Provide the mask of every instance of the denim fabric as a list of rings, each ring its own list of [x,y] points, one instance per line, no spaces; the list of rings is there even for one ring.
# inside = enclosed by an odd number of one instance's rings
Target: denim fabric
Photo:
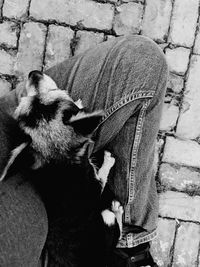
[[[146,37],[138,36],[128,36],[113,39],[70,59],[63,62],[46,71],[56,82],[61,89],[67,90],[74,100],[81,98],[84,104],[90,111],[98,109],[105,109],[105,115],[95,134],[95,144],[92,153],[96,153],[102,149],[107,149],[111,151],[116,159],[116,164],[109,177],[109,183],[121,201],[125,210],[123,219],[124,223],[123,237],[117,247],[132,247],[151,240],[155,237],[158,212],[158,201],[154,174],[154,160],[155,144],[158,131],[168,72],[167,65],[163,53],[155,43]],[[20,219],[28,224],[32,217],[26,216],[27,209],[34,207],[39,210],[39,206],[35,205],[35,200],[40,197],[31,191],[34,197],[30,198],[27,206],[21,199],[11,206],[8,202],[12,199],[3,200],[1,197],[0,213],[4,219],[6,213],[2,206],[10,207],[7,211],[11,213],[19,206],[24,207],[24,218],[20,213]],[[17,101],[14,91],[12,95],[0,100],[0,105],[11,112]],[[24,242],[19,243],[20,231],[16,230],[15,239],[12,239],[12,244],[8,244],[11,248],[16,249],[15,242],[20,246],[24,246]],[[132,225],[141,226],[144,230],[137,234],[132,232]],[[47,229],[44,211],[41,218],[37,217],[42,226]],[[15,223],[9,221],[6,226],[15,232]],[[0,243],[11,237],[7,234],[2,237],[0,232]],[[41,234],[35,231],[34,239],[41,240]],[[9,192],[9,182],[8,186],[4,188],[4,193]],[[30,234],[27,229],[26,234],[28,239]],[[15,194],[22,194],[18,189]],[[26,266],[21,264],[11,266]],[[20,224],[17,219],[16,224]],[[45,238],[45,232],[42,237]]]

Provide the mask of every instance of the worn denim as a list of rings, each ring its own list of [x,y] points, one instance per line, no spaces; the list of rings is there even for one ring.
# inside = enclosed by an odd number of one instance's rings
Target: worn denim
[[[102,149],[106,149],[112,152],[116,160],[116,164],[110,174],[109,179],[109,183],[122,203],[125,211],[123,220],[124,224],[123,236],[117,247],[133,247],[145,242],[152,240],[156,235],[156,229],[158,213],[158,199],[155,180],[155,146],[161,115],[162,108],[166,85],[168,70],[165,58],[159,47],[152,41],[146,37],[138,36],[128,36],[113,39],[103,43],[81,54],[71,58],[57,65],[46,71],[56,82],[61,89],[67,90],[74,100],[82,99],[83,105],[87,107],[90,111],[102,109],[105,110],[105,115],[95,134],[95,143],[92,152],[94,154]],[[16,100],[14,91],[12,95],[0,100],[0,104],[12,112],[13,107],[10,103]],[[131,230],[133,225],[139,226],[143,228],[141,232],[136,234]]]

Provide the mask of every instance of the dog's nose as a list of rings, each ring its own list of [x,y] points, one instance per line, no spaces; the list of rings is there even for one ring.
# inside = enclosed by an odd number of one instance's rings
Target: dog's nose
[[[28,80],[30,81],[30,84],[35,86],[36,87],[38,86],[39,82],[43,77],[43,73],[42,72],[38,70],[33,70],[35,71],[31,71],[28,76]]]

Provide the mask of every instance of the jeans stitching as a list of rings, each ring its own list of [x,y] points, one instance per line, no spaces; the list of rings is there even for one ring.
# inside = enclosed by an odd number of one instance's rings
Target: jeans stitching
[[[145,102],[141,110],[138,118],[138,122],[136,126],[136,131],[135,138],[133,146],[131,161],[130,179],[129,182],[129,192],[128,203],[131,203],[134,199],[134,187],[135,183],[134,179],[135,175],[135,169],[137,162],[137,155],[141,138],[144,119],[146,112],[147,109],[151,101],[149,100]]]
[[[147,91],[140,91],[132,93],[126,95],[109,108],[106,111],[98,127],[106,121],[111,115],[122,107],[131,102],[140,99],[145,99],[150,98],[149,100],[145,101],[145,102],[140,112],[137,126],[136,127],[136,133],[140,135],[142,133],[141,131],[143,123],[146,110],[151,102],[151,101],[155,94],[155,91],[152,90],[152,91],[145,92]],[[143,237],[134,240],[134,234],[130,233],[123,237],[118,243],[117,247],[133,247],[143,243],[148,242],[155,238],[157,234],[156,233],[156,229],[155,231]],[[139,138],[138,136],[137,141],[137,147],[138,145],[141,137]],[[126,208],[130,207],[130,205],[127,205]],[[130,208],[128,213],[130,214]]]
[[[125,210],[125,222],[127,223],[131,223],[130,208],[130,204],[133,202],[135,193],[134,191],[135,185],[135,170],[137,162],[137,155],[141,138],[144,119],[145,117],[146,111],[151,102],[151,98],[150,100],[145,101],[141,109],[138,117],[138,121],[136,127],[136,131],[133,145],[131,158],[130,171],[130,176],[128,182],[128,201]]]
[[[135,100],[148,98],[152,98],[154,96],[155,92],[155,91],[151,90],[153,91],[144,92],[146,91],[140,91],[128,94],[122,98],[113,105],[106,110],[104,115],[98,127],[106,121],[111,115],[122,107],[131,102]]]
[[[149,234],[147,234],[143,237],[139,238],[135,237],[138,236],[134,233],[129,233],[124,236],[123,237],[118,243],[117,247],[122,248],[130,247],[134,247],[140,245],[140,244],[148,242],[154,239],[157,235],[157,231],[155,230]],[[144,107],[144,111],[149,107],[152,102],[152,98],[154,97],[155,99],[156,91],[158,90],[154,91],[153,90],[152,97],[150,100],[146,101],[143,107],[146,105],[147,105],[146,109]],[[165,64],[163,64],[158,81],[157,86],[158,88],[158,86],[163,69],[164,65]],[[129,206],[128,204],[129,208],[126,210],[129,211],[129,215],[130,213],[130,204]],[[135,169],[134,167],[133,171]],[[144,114],[145,116],[145,113]],[[142,130],[142,127],[141,128]]]
[[[135,247],[141,244],[152,241],[153,239],[157,237],[157,230],[154,230],[154,231],[142,237],[136,238],[134,239],[135,234],[133,233],[129,233],[124,236],[123,237],[121,240],[120,239],[117,245],[117,248],[127,248]]]
[[[145,101],[141,110],[138,118],[138,122],[136,128],[136,133],[134,143],[134,155],[135,153],[134,159],[131,160],[131,167],[129,183],[128,188],[128,203],[132,202],[132,200],[134,197],[134,178],[135,176],[134,171],[132,167],[132,163],[135,167],[136,163],[136,158],[138,147],[139,142],[141,137],[140,134],[142,127],[143,123],[143,119],[145,115],[145,112],[150,103],[151,100],[155,93],[156,92],[152,90],[152,91],[145,92],[147,91],[140,91],[132,93],[126,95],[109,108],[107,109],[105,114],[102,119],[98,127],[108,119],[111,115],[122,107],[131,102],[135,100],[141,99],[145,99],[150,98],[150,100]],[[131,223],[130,214],[130,205],[126,205],[124,215],[125,213],[125,222],[127,223]],[[132,154],[132,159],[133,157],[133,152]]]

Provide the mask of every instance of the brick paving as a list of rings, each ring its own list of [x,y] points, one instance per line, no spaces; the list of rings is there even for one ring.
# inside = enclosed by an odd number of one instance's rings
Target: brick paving
[[[200,266],[200,115],[200,35],[199,0],[56,0],[0,0],[0,97],[15,88],[20,88],[21,83],[31,69],[45,69],[61,61],[109,39],[118,36],[128,34],[141,34],[149,37],[159,44],[165,54],[170,67],[170,73],[158,140],[157,180],[160,202],[160,211],[158,229],[159,237],[153,241],[152,252],[160,267],[187,267]]]

